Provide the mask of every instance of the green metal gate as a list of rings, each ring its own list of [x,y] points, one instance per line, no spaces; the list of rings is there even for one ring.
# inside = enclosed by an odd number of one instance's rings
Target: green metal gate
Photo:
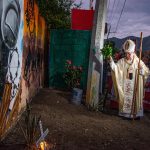
[[[50,42],[49,69],[49,85],[50,87],[61,88],[65,88],[65,84],[64,82],[63,75],[65,71],[65,61],[67,60],[71,60],[74,65],[81,66],[83,67],[83,72],[81,84],[81,88],[86,89],[88,69],[89,58],[89,54],[91,37],[91,31],[68,30],[53,30],[51,31]]]

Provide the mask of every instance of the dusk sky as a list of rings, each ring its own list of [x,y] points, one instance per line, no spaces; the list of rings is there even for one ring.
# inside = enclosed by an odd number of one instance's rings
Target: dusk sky
[[[143,32],[143,36],[149,36],[150,34],[150,0],[126,0],[125,6],[119,23],[117,30],[117,33],[110,34],[110,38],[111,36],[115,36],[120,38],[133,35],[136,36],[140,36],[140,32],[142,31]],[[109,23],[111,23],[112,29],[111,27],[111,32],[112,32],[116,31],[116,28],[117,24],[122,8],[123,8],[123,4],[125,0],[108,0],[107,21]],[[85,9],[89,9],[89,0],[82,0],[83,2],[82,8]],[[78,2],[81,0],[75,0]]]

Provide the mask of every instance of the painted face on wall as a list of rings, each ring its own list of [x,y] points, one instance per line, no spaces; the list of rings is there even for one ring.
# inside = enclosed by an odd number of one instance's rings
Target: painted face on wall
[[[1,27],[0,33],[1,35],[1,42],[3,42],[5,46],[9,49],[14,49],[17,42],[19,28],[20,22],[20,6],[18,0],[1,0],[0,3],[0,7],[1,7],[0,11]]]
[[[16,45],[18,40],[18,36],[20,24],[21,12],[19,1],[20,0],[0,0],[0,48],[2,67],[4,71],[4,77],[3,82],[4,80],[3,86],[4,88],[5,80],[8,80],[11,84],[12,82],[12,91],[11,100],[14,98],[17,92],[18,88],[19,78],[20,78],[19,73],[20,75],[19,70],[18,72],[20,66],[19,55],[18,49]]]

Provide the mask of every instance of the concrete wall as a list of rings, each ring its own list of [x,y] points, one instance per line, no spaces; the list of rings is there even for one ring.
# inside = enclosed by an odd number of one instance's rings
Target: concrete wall
[[[24,15],[24,28],[23,47],[23,56],[22,63],[23,61],[22,70],[22,106],[24,106],[26,102],[26,100],[31,100],[34,95],[38,92],[39,88],[43,87],[44,81],[44,51],[45,41],[46,27],[44,19],[39,15],[39,11],[37,6],[36,4],[33,6],[27,7],[27,1],[24,1],[24,10],[31,9],[28,11],[32,11],[33,9],[33,12],[31,12],[32,17],[29,26],[27,26],[26,15]]]

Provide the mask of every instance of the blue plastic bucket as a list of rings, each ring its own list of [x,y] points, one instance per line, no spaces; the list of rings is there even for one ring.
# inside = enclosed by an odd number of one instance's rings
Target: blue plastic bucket
[[[80,105],[81,103],[83,91],[82,89],[74,88],[73,89],[73,93],[72,102],[77,105]]]

